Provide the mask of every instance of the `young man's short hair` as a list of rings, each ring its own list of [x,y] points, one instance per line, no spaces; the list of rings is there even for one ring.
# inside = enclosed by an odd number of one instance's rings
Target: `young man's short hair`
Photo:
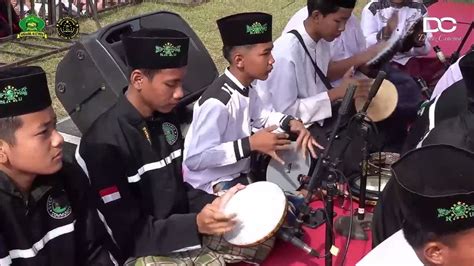
[[[228,46],[224,45],[222,49],[223,55],[225,59],[230,63],[228,64],[232,64],[232,52],[237,48],[242,48],[249,49],[253,47],[255,45],[250,45],[232,46]]]
[[[310,17],[313,12],[317,10],[318,11],[324,16],[325,16],[329,14],[334,13],[338,11],[340,7],[336,4],[334,0],[308,0],[307,2],[308,14]]]
[[[129,74],[129,79],[131,78],[131,74],[132,74],[134,70],[138,70],[143,73],[143,75],[151,81],[155,75],[159,73],[162,70],[160,69],[139,69],[129,68],[128,72]],[[129,81],[130,83],[130,80]]]
[[[16,116],[12,116],[14,117],[10,117],[0,118],[0,140],[2,140],[6,142],[11,145],[14,145],[16,142],[15,136],[15,132],[21,127],[23,123],[20,117]]]
[[[423,247],[427,243],[435,241],[439,241],[443,243],[448,246],[453,246],[454,241],[453,240],[453,236],[458,232],[452,232],[448,234],[438,234],[430,231],[418,223],[414,222],[408,217],[403,221],[402,228],[406,240],[414,249],[418,249]]]

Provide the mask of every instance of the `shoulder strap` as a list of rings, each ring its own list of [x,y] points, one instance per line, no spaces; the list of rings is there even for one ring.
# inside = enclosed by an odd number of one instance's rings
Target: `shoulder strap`
[[[316,74],[317,74],[324,84],[328,90],[332,89],[333,88],[330,83],[327,77],[323,73],[317,65],[316,63],[311,56],[300,34],[297,30],[292,30],[287,33],[291,33],[295,35],[304,49],[306,53],[311,61],[315,69]]]

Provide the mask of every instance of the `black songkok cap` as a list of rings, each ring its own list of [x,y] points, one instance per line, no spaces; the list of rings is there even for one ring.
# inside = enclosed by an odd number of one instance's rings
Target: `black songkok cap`
[[[272,40],[272,16],[266,13],[255,12],[251,13],[242,13],[229,16],[217,20],[217,24],[221,35],[222,41],[225,46],[235,46],[248,45],[271,42]]]
[[[187,65],[189,42],[189,37],[179,31],[168,29],[148,29],[144,28],[123,37],[123,41],[128,65],[133,69],[158,69],[179,68]]]
[[[336,5],[343,8],[347,8],[352,9],[354,8],[356,4],[356,0],[332,0],[330,1],[334,1]]]
[[[0,118],[18,116],[43,110],[51,105],[51,99],[48,87],[46,75],[43,69],[37,66],[27,66],[25,67],[15,67],[6,69],[0,71]]]
[[[410,152],[405,155],[392,166],[394,177],[400,186],[398,190],[402,212],[407,222],[414,223],[431,232],[438,234],[447,234],[459,232],[467,229],[474,228],[474,153],[450,145],[438,144],[425,146]]]

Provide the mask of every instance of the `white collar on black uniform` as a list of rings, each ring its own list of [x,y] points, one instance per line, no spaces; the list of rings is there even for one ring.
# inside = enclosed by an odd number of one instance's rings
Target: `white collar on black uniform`
[[[243,84],[230,72],[228,68],[226,68],[224,72],[224,73],[238,88],[240,93],[248,97],[248,94],[249,88],[253,87],[251,85],[248,87],[243,86]]]

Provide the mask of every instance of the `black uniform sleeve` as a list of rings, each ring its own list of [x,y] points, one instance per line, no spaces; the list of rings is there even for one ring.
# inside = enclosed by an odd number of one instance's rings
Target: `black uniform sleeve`
[[[96,211],[95,202],[92,201],[91,192],[87,178],[77,164],[69,163],[64,163],[62,171],[64,184],[69,199],[71,203],[76,220],[75,228],[76,238],[77,265],[115,265],[124,263],[126,259],[121,257],[117,249],[114,245],[104,226],[101,222]]]
[[[10,265],[11,263],[11,258],[10,258],[8,249],[5,242],[4,238],[0,232],[0,265]]]
[[[202,190],[198,189],[194,189],[190,184],[186,183],[185,183],[189,204],[190,212],[194,212],[198,213],[203,209],[205,205],[212,202],[217,196],[208,193]]]
[[[99,216],[122,253],[127,257],[138,257],[150,255],[164,255],[174,252],[200,248],[201,239],[197,229],[196,213],[180,214],[175,214],[163,219],[158,219],[144,213],[127,180],[125,164],[127,159],[120,152],[119,147],[103,144],[90,144],[81,142],[76,158],[79,164],[89,178],[94,196],[97,202]]]

